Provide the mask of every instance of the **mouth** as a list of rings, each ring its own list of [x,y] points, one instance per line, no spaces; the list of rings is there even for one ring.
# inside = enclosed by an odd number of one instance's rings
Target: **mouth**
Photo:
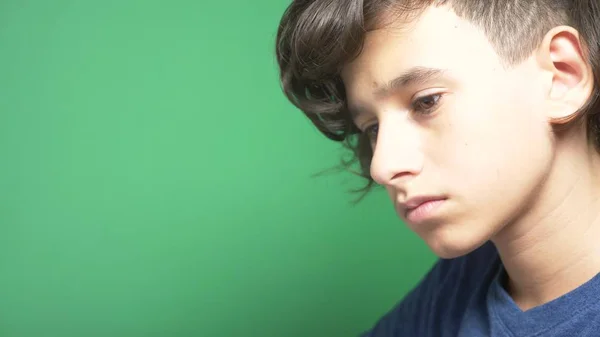
[[[418,224],[428,220],[436,216],[437,212],[442,205],[446,202],[447,198],[443,197],[421,197],[417,198],[414,198],[405,203],[400,205],[403,210],[404,218],[409,222],[413,224]]]

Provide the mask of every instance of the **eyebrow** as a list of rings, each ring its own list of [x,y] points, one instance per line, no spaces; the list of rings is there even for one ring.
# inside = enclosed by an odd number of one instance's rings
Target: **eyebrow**
[[[385,84],[375,89],[374,96],[379,99],[390,96],[394,92],[398,91],[409,86],[412,86],[422,84],[440,77],[444,73],[443,69],[424,67],[413,67],[399,75],[399,76]],[[362,108],[359,104],[354,106],[349,106],[349,111],[352,117],[358,116]]]

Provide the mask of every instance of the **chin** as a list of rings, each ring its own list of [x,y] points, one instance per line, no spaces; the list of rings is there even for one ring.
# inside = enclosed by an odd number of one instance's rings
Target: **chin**
[[[452,259],[467,255],[485,244],[490,239],[486,237],[476,237],[473,232],[469,233],[454,229],[455,230],[440,230],[428,233],[422,237],[431,250],[439,257],[445,259]]]
[[[467,255],[476,249],[477,248],[467,249],[456,249],[455,247],[439,246],[433,247],[435,246],[430,246],[431,250],[435,253],[434,254],[440,258],[445,259],[452,259],[461,257]]]

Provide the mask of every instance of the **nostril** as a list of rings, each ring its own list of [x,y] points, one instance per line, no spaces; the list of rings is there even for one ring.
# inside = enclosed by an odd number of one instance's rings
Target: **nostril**
[[[409,176],[413,173],[406,171],[402,172],[400,172],[393,175],[390,179],[391,181],[399,179],[404,178],[407,176]]]

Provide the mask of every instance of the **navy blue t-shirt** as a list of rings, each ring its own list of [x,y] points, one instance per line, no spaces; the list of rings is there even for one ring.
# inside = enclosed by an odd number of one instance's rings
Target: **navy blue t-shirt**
[[[372,330],[364,334],[363,337],[470,337],[487,336],[500,337],[570,337],[574,336],[583,337],[600,336],[600,274],[576,289],[550,302],[523,312],[507,293],[503,285],[506,274],[495,247],[490,242],[473,252],[460,258],[439,260],[418,285],[390,312],[377,323]]]

